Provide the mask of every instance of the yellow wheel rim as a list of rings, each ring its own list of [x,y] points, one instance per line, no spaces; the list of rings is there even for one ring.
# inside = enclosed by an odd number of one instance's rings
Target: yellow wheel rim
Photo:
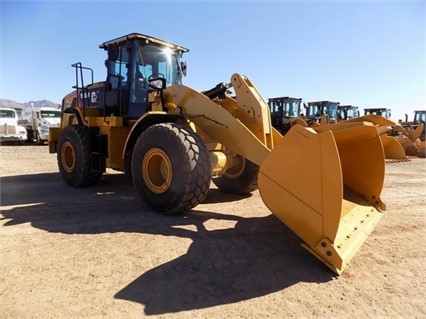
[[[71,142],[67,141],[62,145],[61,152],[61,158],[62,166],[67,173],[71,173],[74,169],[76,164],[76,158],[74,148]]]
[[[169,187],[171,183],[172,179],[172,167],[170,161],[168,157],[162,150],[157,148],[153,148],[148,151],[145,155],[142,162],[142,176],[146,185],[151,192],[158,194],[165,192]]]
[[[232,158],[231,159],[231,167],[228,169],[226,171],[223,175],[229,179],[234,179],[240,177],[240,175],[244,172],[245,168],[245,163],[246,163],[244,158],[240,156],[236,156]]]

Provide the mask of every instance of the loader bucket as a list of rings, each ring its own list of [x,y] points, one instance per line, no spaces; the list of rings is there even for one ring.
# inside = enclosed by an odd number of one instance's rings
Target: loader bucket
[[[385,159],[397,160],[408,161],[404,149],[397,140],[393,137],[386,134],[394,127],[398,127],[395,122],[383,117],[373,114],[363,116],[345,121],[346,123],[353,122],[368,122],[372,123],[376,126],[381,138],[384,150],[385,155]]]
[[[344,122],[370,122],[378,126],[386,126],[390,127],[395,125],[396,123],[384,117],[378,115],[372,114],[368,114],[370,115],[366,115],[359,117],[347,120]]]
[[[260,167],[258,182],[261,196],[265,204],[274,214],[279,219],[297,234],[304,242],[303,246],[331,269],[338,274],[342,272],[382,217],[385,206],[379,198],[383,186],[385,165],[383,148],[376,127],[362,123],[358,123],[352,126],[334,125],[335,129],[328,129],[321,132],[295,125],[283,138],[281,142],[265,159]]]
[[[397,139],[391,136],[385,135],[380,135],[382,142],[385,154],[385,159],[399,160],[408,161],[404,148],[401,144]]]
[[[408,137],[404,135],[398,135],[400,136],[396,136],[395,139],[402,147],[404,149],[405,155],[412,156],[417,156],[418,154],[418,149],[420,140],[414,142]]]

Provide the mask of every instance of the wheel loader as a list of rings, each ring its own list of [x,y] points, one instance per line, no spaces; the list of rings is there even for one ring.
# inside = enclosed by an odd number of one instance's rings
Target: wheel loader
[[[390,119],[391,115],[391,109],[385,108],[365,108],[364,111],[364,115],[369,115],[371,114],[380,116],[385,118]]]
[[[384,148],[385,154],[385,158],[389,160],[404,161],[408,161],[407,155],[423,157],[424,149],[421,145],[419,138],[424,130],[423,124],[416,125],[414,129],[395,122],[390,119],[391,115],[391,110],[387,108],[366,108],[364,111],[364,116],[357,118],[350,119],[349,121],[368,121],[378,126],[378,127]]]
[[[414,110],[414,116],[413,121],[408,121],[408,116],[409,115],[405,114],[405,122],[400,121],[398,124],[403,128],[398,130],[403,134],[408,137],[408,142],[404,139],[400,139],[406,143],[405,150],[411,150],[411,155],[416,155],[425,159],[426,155],[425,127],[426,121],[426,110]]]
[[[330,117],[329,113],[336,112],[336,108],[333,102],[325,101],[305,103],[302,104],[302,98],[287,97],[277,97],[268,99],[268,105],[270,109],[271,115],[272,126],[282,134],[286,134],[292,126],[298,124],[304,127],[311,127],[320,125],[320,123],[327,124],[330,122]],[[301,108],[304,107],[306,114],[306,116]]]
[[[400,120],[399,124],[410,132],[415,132],[417,133],[413,133],[414,137],[418,138],[422,141],[425,141],[425,134],[426,114],[426,110],[415,110],[414,112],[414,116],[413,121],[408,121],[408,116],[409,115],[405,114],[405,122]]]
[[[212,182],[224,193],[247,194],[258,189],[262,199],[271,212],[301,238],[306,249],[337,274],[342,272],[383,216],[385,205],[380,198],[384,177],[385,166],[383,148],[376,126],[361,122],[320,126],[318,131],[295,124],[284,137],[271,124],[271,118],[267,103],[247,76],[235,72],[228,83],[200,92],[182,84],[182,79],[186,72],[186,63],[181,59],[188,49],[148,35],[133,33],[100,44],[99,47],[107,52],[105,81],[93,83],[93,71],[79,63],[74,64],[76,75],[75,90],[63,98],[60,128],[50,128],[49,141],[49,153],[56,153],[59,171],[65,183],[73,187],[81,187],[97,184],[107,168],[123,172],[131,178],[136,191],[148,207],[163,214],[183,213],[203,202]],[[92,79],[89,83],[83,83],[87,76]]]
[[[358,106],[348,105],[339,105],[338,108],[338,122],[355,118],[359,117],[360,115]]]
[[[306,106],[305,105],[306,111],[306,117],[309,119],[316,119],[321,124],[323,115],[326,115],[326,123],[337,123],[338,119],[338,109],[341,102],[323,101],[317,101],[313,102],[308,102]]]
[[[304,118],[304,116],[301,110],[301,106],[302,98],[298,98],[285,96],[286,97],[277,97],[268,99],[268,105],[270,109],[271,115],[272,126],[276,129],[282,134],[287,133],[293,125],[298,124],[305,126],[308,126]]]

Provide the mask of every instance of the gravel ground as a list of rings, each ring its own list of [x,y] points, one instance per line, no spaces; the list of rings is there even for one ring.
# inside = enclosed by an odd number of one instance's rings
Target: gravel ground
[[[426,260],[425,236],[426,159],[412,158],[409,162],[386,164],[386,177],[381,199],[388,205],[385,215],[342,275],[338,277],[300,246],[300,239],[270,213],[257,192],[244,198],[222,194],[212,185],[205,201],[186,215],[161,216],[147,209],[140,201],[131,183],[120,173],[108,171],[96,187],[75,189],[65,186],[59,175],[54,154],[49,154],[46,146],[0,146],[1,204],[1,239],[0,318],[278,318],[426,318],[425,264]]]

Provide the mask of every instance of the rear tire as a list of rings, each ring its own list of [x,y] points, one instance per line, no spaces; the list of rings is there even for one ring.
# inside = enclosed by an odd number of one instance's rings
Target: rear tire
[[[102,175],[101,171],[93,169],[91,163],[91,155],[92,147],[88,130],[85,126],[79,125],[74,125],[63,128],[58,141],[57,156],[59,170],[64,181],[69,185],[75,187],[79,187],[95,185],[98,182]]]
[[[185,126],[173,123],[164,123],[151,126],[141,134],[136,143],[133,152],[131,164],[133,181],[136,189],[145,203],[156,211],[166,214],[175,214],[190,210],[202,202],[209,188],[211,180],[211,165],[209,153],[203,142],[195,133]]]
[[[230,194],[245,195],[257,190],[258,186],[258,178],[259,166],[244,158],[238,155],[235,159],[239,162],[237,165],[230,168],[224,174],[219,177],[213,179],[213,183],[222,191]]]

